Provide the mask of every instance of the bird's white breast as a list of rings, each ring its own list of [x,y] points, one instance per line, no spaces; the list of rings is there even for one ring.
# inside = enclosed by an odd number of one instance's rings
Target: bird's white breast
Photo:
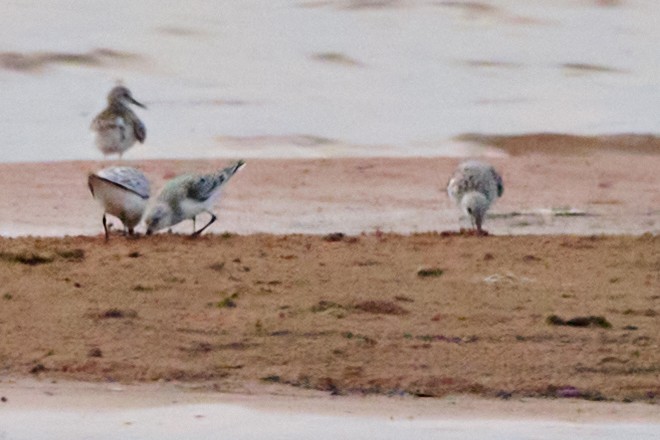
[[[94,193],[94,197],[104,209],[109,214],[126,220],[126,226],[132,227],[139,223],[148,201],[133,192],[113,184],[100,179],[96,179],[92,182]]]
[[[117,116],[114,121],[114,124],[109,125],[109,127],[99,129],[96,133],[96,143],[100,150],[105,154],[119,153],[123,152],[132,146],[136,141],[133,129],[130,123],[122,116]]]

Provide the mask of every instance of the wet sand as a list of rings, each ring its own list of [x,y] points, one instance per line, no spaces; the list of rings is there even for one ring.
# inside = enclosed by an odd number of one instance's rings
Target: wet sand
[[[427,158],[261,159],[247,160],[247,166],[227,186],[217,210],[218,220],[209,230],[215,233],[292,233],[321,234],[335,232],[354,234],[377,231],[404,233],[451,230],[469,226],[466,219],[459,220],[460,213],[450,202],[445,191],[446,182],[460,158]],[[545,234],[638,234],[660,232],[660,152],[654,137],[631,136],[625,142],[616,137],[590,138],[540,135],[491,139],[486,147],[492,156],[487,159],[494,164],[504,177],[505,193],[490,212],[485,227],[496,235]],[[101,211],[92,198],[86,184],[87,173],[118,162],[117,161],[0,164],[0,185],[3,189],[0,205],[0,233],[5,236],[33,235],[44,236],[102,234]],[[178,161],[122,161],[121,163],[141,168],[151,180],[153,192],[157,192],[165,180],[183,172],[207,172],[227,165],[227,160],[195,160]],[[175,231],[192,232],[192,222],[183,222]],[[529,146],[521,155],[520,144]]]
[[[325,416],[336,416],[379,417],[408,420],[444,419],[449,420],[473,419],[524,420],[551,420],[580,423],[615,423],[628,421],[638,423],[660,423],[660,417],[655,406],[643,403],[592,402],[579,399],[536,399],[530,398],[512,399],[505,401],[466,395],[450,395],[437,399],[426,399],[403,396],[393,397],[374,395],[356,396],[330,396],[324,391],[299,389],[273,384],[256,384],[249,392],[235,393],[210,392],[195,384],[176,382],[140,383],[130,384],[22,378],[17,380],[4,378],[0,383],[0,396],[5,397],[7,405],[2,408],[20,411],[35,409],[46,411],[56,409],[74,411],[90,408],[105,412],[166,407],[204,405],[229,405],[282,415],[293,414],[315,414]]]
[[[454,396],[440,399],[394,398],[378,396],[329,398],[323,393],[310,391],[276,395],[272,385],[267,391],[252,395],[208,393],[184,386],[169,384],[140,385],[57,383],[24,380],[17,383],[0,381],[0,395],[8,399],[0,405],[0,433],[8,439],[17,440],[46,437],[51,439],[92,438],[100,440],[116,438],[119,433],[123,438],[149,438],[174,439],[183,437],[206,438],[219,433],[234,438],[304,439],[312,437],[322,439],[345,438],[356,439],[374,436],[390,439],[419,438],[445,438],[459,440],[476,438],[520,440],[529,438],[551,439],[575,436],[585,439],[656,438],[660,429],[660,422],[655,406],[639,403],[628,404],[549,400],[542,401],[526,399],[505,402]]]

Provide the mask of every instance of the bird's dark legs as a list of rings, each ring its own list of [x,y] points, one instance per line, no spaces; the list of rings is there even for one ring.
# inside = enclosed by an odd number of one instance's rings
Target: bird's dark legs
[[[102,219],[103,228],[104,226],[105,237],[105,241],[108,241],[109,239],[109,233],[107,225],[106,217],[105,212]]]
[[[136,233],[133,227],[129,227],[127,231],[127,238],[132,240],[137,239],[139,238],[139,234]]]
[[[475,235],[480,236],[484,236],[488,235],[488,232],[483,229],[482,226],[482,220],[481,218],[477,218],[474,216],[470,215],[469,218],[470,216],[471,225],[473,229]]]
[[[213,223],[216,221],[217,217],[212,213],[208,211],[207,211],[211,216],[211,218],[209,222],[203,227],[200,230],[193,232],[192,236],[197,236],[199,235],[207,228]]]
[[[479,236],[485,236],[489,235],[487,231],[482,228],[483,218],[484,217],[480,217],[475,219],[476,231],[476,235]]]
[[[196,217],[195,215],[192,219],[193,223],[193,235],[194,235],[196,228]]]

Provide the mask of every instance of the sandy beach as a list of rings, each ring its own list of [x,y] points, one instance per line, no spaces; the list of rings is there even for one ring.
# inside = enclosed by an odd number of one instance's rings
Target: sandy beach
[[[0,238],[2,297],[0,368],[7,376],[124,383],[166,381],[193,383],[210,390],[238,392],[266,383],[343,395],[398,395],[442,397],[454,393],[491,397],[565,397],[595,400],[655,402],[658,395],[658,306],[660,278],[658,245],[659,159],[653,139],[613,143],[612,138],[580,139],[572,154],[565,152],[573,137],[538,135],[524,140],[533,147],[521,154],[517,137],[489,140],[503,157],[491,159],[505,177],[506,192],[485,225],[492,235],[480,238],[458,233],[462,221],[444,193],[445,180],[458,161],[446,158],[350,158],[330,160],[254,160],[229,184],[218,209],[219,220],[209,234],[192,240],[190,221],[175,229],[178,233],[128,239],[115,232],[106,244],[101,235],[100,212],[85,186],[87,171],[99,163],[75,162],[0,165],[4,189],[2,226],[13,238]],[[180,172],[220,167],[223,161],[149,161],[135,163],[154,179],[154,187]]]
[[[302,438],[591,439],[658,439],[660,386],[660,139],[656,135],[660,64],[657,53],[658,9],[652,2],[511,0],[474,2],[406,0],[248,1],[244,2],[193,0],[187,8],[155,1],[55,1],[45,4],[9,0],[0,18],[0,80],[5,104],[0,110],[4,152],[0,174],[0,440],[152,438]],[[109,243],[103,241],[100,209],[87,188],[87,174],[117,163],[137,167],[149,177],[153,194],[178,173],[215,171],[238,158],[248,163],[229,183],[215,209],[219,220],[201,237],[190,239],[191,221],[152,237],[124,238],[115,218]],[[467,156],[490,161],[504,177],[505,191],[486,217],[487,237],[477,237],[464,230],[470,224],[449,201],[444,188],[455,166]],[[119,81],[149,108],[137,111],[147,128],[146,142],[129,150],[121,161],[101,157],[88,130],[91,119],[105,104],[105,93]]]

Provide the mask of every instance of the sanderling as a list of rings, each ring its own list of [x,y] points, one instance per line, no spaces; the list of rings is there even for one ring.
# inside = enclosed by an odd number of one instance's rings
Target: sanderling
[[[211,210],[215,198],[219,195],[221,187],[244,165],[244,161],[240,160],[234,164],[215,173],[200,175],[187,174],[179,176],[167,182],[157,197],[154,205],[150,207],[145,219],[148,235],[164,228],[175,225],[186,219],[193,219],[193,236],[199,235],[216,220],[216,216]],[[211,215],[211,220],[203,227],[195,232],[195,217],[203,211]]]
[[[486,213],[497,197],[501,197],[504,189],[502,178],[491,165],[478,161],[470,160],[460,164],[448,182],[447,189],[450,198],[470,217],[472,224],[476,229],[479,234],[483,233],[482,224]]]
[[[113,166],[101,170],[96,173],[90,173],[88,177],[88,185],[93,196],[104,209],[103,220],[106,241],[109,236],[106,220],[106,214],[110,214],[120,219],[128,235],[132,235],[135,227],[141,219],[150,195],[150,184],[142,172],[134,168],[121,166]]]
[[[143,108],[147,108],[133,98],[129,89],[123,86],[115,86],[107,96],[108,106],[92,120],[91,128],[96,134],[96,145],[104,155],[119,153],[120,158],[125,151],[132,147],[136,140],[143,144],[146,137],[146,127],[133,111],[129,108],[128,104],[134,104]]]

